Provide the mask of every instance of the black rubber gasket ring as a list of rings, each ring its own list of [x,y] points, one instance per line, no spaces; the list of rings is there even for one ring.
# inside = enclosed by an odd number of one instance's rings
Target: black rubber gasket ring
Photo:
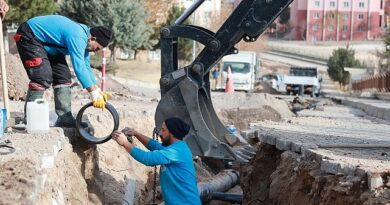
[[[100,144],[106,142],[111,139],[111,134],[103,138],[98,138],[92,135],[88,132],[81,126],[82,118],[83,115],[86,109],[94,105],[90,102],[82,107],[79,111],[76,118],[76,129],[79,135],[86,141],[93,144]],[[110,104],[106,103],[105,107],[111,114],[114,120],[114,127],[112,131],[113,132],[117,130],[119,126],[119,115],[115,108]]]

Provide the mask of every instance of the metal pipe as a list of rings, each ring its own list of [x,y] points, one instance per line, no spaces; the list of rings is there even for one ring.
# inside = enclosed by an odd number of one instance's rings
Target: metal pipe
[[[211,180],[207,182],[204,182],[198,183],[198,190],[200,197],[201,201],[204,202],[208,201],[212,198],[212,194],[215,192],[225,192],[239,183],[239,174],[237,171],[233,170],[224,170],[219,173]]]
[[[183,14],[175,21],[175,25],[181,25],[195,10],[206,0],[198,0],[194,2],[189,8],[185,10]]]
[[[212,195],[211,199],[213,200],[228,201],[228,202],[242,204],[243,195],[241,194],[226,193],[220,192],[213,192]]]

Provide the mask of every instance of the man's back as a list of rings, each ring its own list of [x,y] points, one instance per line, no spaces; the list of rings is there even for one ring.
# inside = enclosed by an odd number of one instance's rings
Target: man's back
[[[165,165],[161,165],[160,174],[160,179],[165,205],[179,204],[194,204],[199,205],[201,204],[197,188],[195,169],[193,164],[192,155],[190,150],[186,142],[182,141],[178,141],[160,151],[162,151],[164,154],[171,162],[171,163]]]
[[[80,24],[66,17],[58,15],[50,15],[46,16],[41,16],[35,17],[27,21],[27,22],[34,34],[40,41],[44,43],[48,43],[52,45],[57,45],[60,47],[72,47],[74,46],[69,44],[81,44],[82,48],[80,48],[84,51],[87,44],[89,33],[89,29],[86,25]]]

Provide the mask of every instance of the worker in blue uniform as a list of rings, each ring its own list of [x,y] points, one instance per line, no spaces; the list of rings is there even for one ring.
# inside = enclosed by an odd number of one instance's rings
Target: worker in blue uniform
[[[160,180],[162,193],[165,205],[201,205],[200,198],[198,193],[195,170],[192,158],[192,154],[187,144],[183,139],[188,133],[190,129],[190,126],[179,118],[168,118],[163,122],[160,133],[161,143],[143,135],[131,128],[126,128],[119,132],[117,131],[112,134],[113,139],[120,145],[124,147],[129,154],[136,160],[147,166],[151,166],[160,165]],[[135,136],[149,151],[145,151],[130,143],[126,136]]]
[[[96,84],[96,80],[90,65],[90,57],[89,52],[95,52],[107,46],[111,40],[112,34],[112,30],[102,26],[94,27],[91,28],[83,24],[74,21],[66,17],[58,15],[48,15],[35,17],[28,20],[20,25],[14,37],[19,54],[30,81],[26,99],[26,103],[42,97],[45,90],[53,86],[54,90],[55,110],[58,116],[55,126],[62,127],[75,127],[76,123],[71,111],[71,73],[66,61],[66,55],[69,55],[76,76],[82,85],[90,94],[94,106],[100,108],[104,108],[107,99],[105,94],[100,90]]]

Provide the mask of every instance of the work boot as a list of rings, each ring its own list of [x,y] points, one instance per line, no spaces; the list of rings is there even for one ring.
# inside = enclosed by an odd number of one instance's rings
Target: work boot
[[[54,126],[57,127],[76,128],[76,120],[73,116],[71,110],[71,88],[69,87],[60,87],[58,88],[54,88],[54,89],[55,111],[58,116],[57,121],[56,121]],[[83,128],[88,127],[88,124],[82,122],[81,125]]]
[[[36,100],[36,99],[40,99],[43,98],[44,91],[36,91],[28,89],[26,98],[24,108],[24,115],[23,122],[25,125],[27,121],[26,114],[27,104],[28,102],[32,102]]]
[[[71,91],[70,87],[60,87],[58,88],[54,88],[55,113],[59,116],[58,117],[55,123],[55,127],[75,127],[76,125],[76,121],[71,112]]]

